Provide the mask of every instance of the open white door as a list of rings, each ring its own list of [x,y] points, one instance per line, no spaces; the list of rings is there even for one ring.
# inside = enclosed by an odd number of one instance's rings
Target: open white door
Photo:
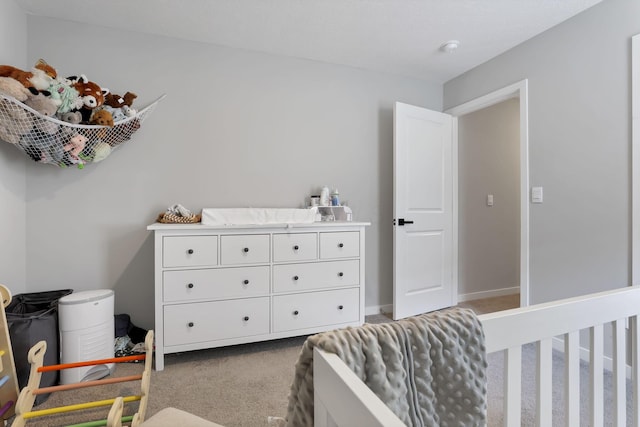
[[[457,303],[453,281],[453,152],[452,117],[446,114],[396,102],[394,110],[394,287],[393,318],[398,319],[451,306]]]

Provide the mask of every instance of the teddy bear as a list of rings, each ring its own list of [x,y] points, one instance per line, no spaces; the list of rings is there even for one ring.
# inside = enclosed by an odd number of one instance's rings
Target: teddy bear
[[[29,132],[33,124],[33,116],[18,104],[10,100],[4,98],[0,100],[0,139],[13,144],[17,144],[25,133]],[[23,103],[32,93],[18,81],[9,77],[0,77],[0,93],[10,96]]]
[[[54,117],[57,110],[57,107],[54,101],[42,94],[30,95],[25,102],[25,104],[43,116],[48,117]],[[40,117],[35,117],[34,124],[44,132],[50,134],[56,133],[58,129],[58,124],[53,121]]]
[[[34,95],[41,91],[47,90],[51,83],[57,76],[57,71],[43,60],[41,58],[31,71],[25,71],[9,65],[0,65],[0,77],[9,77],[18,81]]]
[[[0,99],[0,140],[3,140],[12,144],[18,144],[23,135],[29,132],[33,126],[33,115],[20,106],[13,102],[5,99]]]
[[[94,111],[90,119],[90,124],[95,125],[112,127],[114,126],[114,122],[112,114],[106,110],[98,110]]]
[[[23,103],[28,97],[31,92],[18,81],[10,77],[0,77],[0,93],[5,95],[10,96]]]
[[[57,110],[55,102],[42,94],[37,95],[32,95],[25,101],[25,105],[36,111],[39,115],[34,115],[33,122],[33,126],[29,132],[23,135],[20,141],[20,145],[27,154],[35,161],[58,164],[64,157],[63,144],[58,133],[59,125],[54,121],[47,118],[53,117]]]

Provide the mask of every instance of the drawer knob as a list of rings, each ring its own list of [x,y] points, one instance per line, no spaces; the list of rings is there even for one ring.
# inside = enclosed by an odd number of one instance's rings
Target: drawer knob
[[[194,252],[194,250],[192,249],[188,249],[187,252],[189,254],[193,254]]]
[[[249,248],[247,247],[246,247],[242,250],[246,253],[250,252],[249,251]]]
[[[338,246],[339,248],[343,248],[344,246],[344,244],[343,243],[339,243]]]
[[[343,308],[343,305],[339,305],[338,308],[339,310],[343,310],[344,306]]]
[[[296,310],[292,312],[294,313],[293,314],[296,316],[300,313],[298,312],[300,311]]]
[[[243,319],[245,322],[248,321],[249,321],[249,316],[245,316]]]
[[[292,248],[297,251],[298,249],[299,251],[299,246],[297,245],[296,245]]]
[[[299,275],[298,277],[297,275],[293,277],[294,282],[295,281],[298,281],[299,279]]]
[[[343,277],[344,275],[344,273],[343,272],[339,272],[338,275],[339,277]]]
[[[190,289],[194,288],[194,284],[192,283],[190,283],[186,286]]]
[[[188,327],[194,327],[194,323],[193,322],[189,322],[188,325]]]
[[[246,279],[243,281],[244,285],[248,285],[249,283],[249,281],[250,280]]]

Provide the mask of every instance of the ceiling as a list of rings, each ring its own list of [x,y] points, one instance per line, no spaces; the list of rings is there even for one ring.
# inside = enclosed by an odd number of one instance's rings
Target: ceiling
[[[107,0],[16,0],[27,13],[215,44],[225,46],[344,65],[441,83],[449,80],[596,4],[602,0]],[[452,53],[444,53],[438,48],[452,38],[460,42],[459,48]]]

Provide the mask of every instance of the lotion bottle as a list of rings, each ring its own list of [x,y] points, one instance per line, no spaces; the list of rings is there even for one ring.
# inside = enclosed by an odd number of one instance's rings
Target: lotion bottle
[[[329,206],[330,204],[330,195],[329,190],[327,186],[324,186],[321,191],[320,201],[320,205],[323,206]]]

